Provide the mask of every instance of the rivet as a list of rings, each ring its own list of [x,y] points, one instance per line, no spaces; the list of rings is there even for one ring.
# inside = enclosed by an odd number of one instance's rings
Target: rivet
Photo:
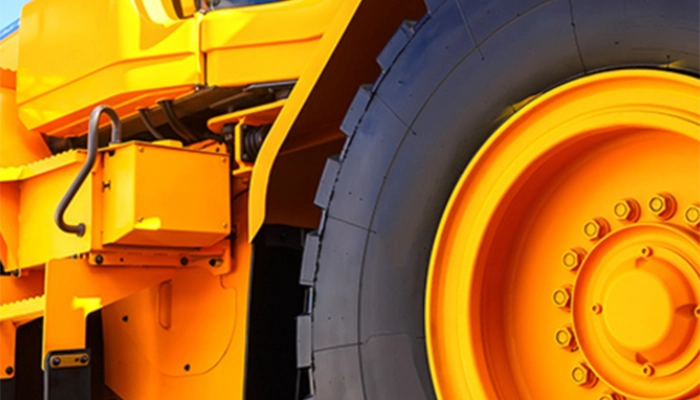
[[[14,371],[12,366],[8,366],[5,370],[5,371],[7,375],[12,375]]]
[[[143,146],[139,146],[138,149],[139,152],[144,152],[144,148]]]
[[[137,219],[137,223],[138,222],[140,223],[144,221],[144,218],[142,217],[138,217]]]
[[[61,364],[61,359],[59,357],[55,356],[51,358],[51,363],[53,366],[57,366]]]
[[[227,161],[226,157],[222,157],[221,160],[221,161],[225,163]]]
[[[613,212],[616,218],[621,221],[635,222],[639,219],[640,213],[640,207],[637,201],[633,199],[624,199],[619,201],[615,204],[613,208]]]
[[[188,265],[189,261],[187,257],[183,257],[180,259],[180,263],[183,267],[184,266]]]
[[[594,218],[584,224],[583,231],[584,235],[590,240],[593,241],[597,240],[601,238],[607,234],[609,230],[609,225],[605,219],[601,218]]]
[[[212,267],[217,267],[221,264],[220,260],[218,260],[214,258],[213,258],[209,260],[209,265]]]
[[[654,375],[655,370],[652,364],[650,363],[645,363],[642,367],[642,372],[645,376],[650,377]]]
[[[665,193],[660,193],[655,195],[649,200],[648,207],[652,213],[660,220],[666,220],[672,217],[676,210],[676,203],[675,199],[671,194]]]
[[[225,228],[229,227],[228,226],[228,223],[224,222],[223,224],[222,222],[222,227]]]
[[[96,264],[100,265],[104,262],[104,258],[101,254],[97,254],[99,255],[96,255],[94,260]]]
[[[80,363],[85,364],[89,361],[87,360],[89,360],[87,355],[83,355],[80,359]]]

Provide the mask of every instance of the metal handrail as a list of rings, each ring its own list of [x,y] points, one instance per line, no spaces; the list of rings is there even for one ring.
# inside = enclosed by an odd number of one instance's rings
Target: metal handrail
[[[121,123],[115,110],[108,106],[102,105],[93,109],[90,115],[88,134],[88,147],[87,145],[88,156],[77,176],[60,202],[55,214],[55,222],[63,232],[76,234],[79,238],[83,236],[86,228],[84,222],[77,225],[72,225],[65,222],[64,217],[65,212],[69,205],[91,171],[95,163],[97,157],[98,143],[98,132],[100,116],[104,113],[110,118],[112,126],[110,140],[110,144],[116,144],[121,142]]]

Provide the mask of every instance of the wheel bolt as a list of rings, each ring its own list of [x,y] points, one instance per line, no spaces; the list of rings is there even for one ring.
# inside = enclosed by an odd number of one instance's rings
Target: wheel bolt
[[[700,207],[697,205],[691,205],[685,210],[684,217],[685,222],[692,227],[696,228],[700,227]]]
[[[557,307],[567,310],[569,309],[571,300],[571,291],[570,287],[562,287],[555,290],[552,297],[553,301]]]
[[[662,220],[666,220],[670,218],[675,213],[676,209],[676,202],[673,196],[667,193],[661,193],[652,197],[649,201],[648,206],[650,210],[658,219]]]
[[[624,400],[624,397],[616,393],[610,392],[604,394],[598,399],[601,400]]]
[[[576,366],[572,369],[571,376],[572,380],[577,384],[582,387],[590,388],[590,387],[594,386],[597,380],[594,374],[586,365],[581,363]]]
[[[633,199],[624,199],[619,201],[615,204],[613,208],[613,212],[617,219],[621,221],[635,222],[639,219],[640,213],[640,207],[638,203]]]
[[[655,370],[652,364],[647,362],[647,363],[644,364],[642,368],[642,372],[646,377],[650,377],[654,374]]]
[[[568,326],[556,330],[555,337],[555,341],[562,349],[567,350],[572,350],[576,348],[576,342],[573,330]]]
[[[601,218],[595,218],[584,224],[583,231],[585,235],[589,240],[594,241],[599,239],[606,235],[609,231],[609,225],[605,219]]]
[[[571,271],[575,271],[581,264],[582,261],[586,254],[585,250],[578,248],[574,248],[565,252],[562,258],[562,263],[564,267]]]

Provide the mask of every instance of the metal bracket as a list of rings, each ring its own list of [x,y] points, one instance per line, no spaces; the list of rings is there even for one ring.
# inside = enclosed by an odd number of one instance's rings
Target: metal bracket
[[[91,380],[90,353],[89,349],[78,349],[74,350],[54,351],[47,354],[45,361],[44,372],[44,400],[90,400],[91,394]]]

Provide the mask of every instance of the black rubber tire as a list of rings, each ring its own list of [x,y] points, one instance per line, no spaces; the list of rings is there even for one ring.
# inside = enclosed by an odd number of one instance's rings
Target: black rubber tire
[[[596,0],[545,1],[525,0],[450,0],[428,2],[429,13],[417,23],[404,23],[377,60],[384,71],[374,86],[361,87],[342,126],[349,136],[341,156],[329,159],[317,195],[317,204],[325,210],[320,229],[307,237],[301,282],[313,291],[311,315],[300,317],[298,344],[300,367],[310,366],[313,391],[317,400],[351,400],[434,399],[426,355],[423,316],[425,276],[434,236],[444,207],[456,181],[475,152],[500,122],[513,113],[521,100],[578,77],[605,69],[630,67],[673,68],[698,74],[698,1]]]

